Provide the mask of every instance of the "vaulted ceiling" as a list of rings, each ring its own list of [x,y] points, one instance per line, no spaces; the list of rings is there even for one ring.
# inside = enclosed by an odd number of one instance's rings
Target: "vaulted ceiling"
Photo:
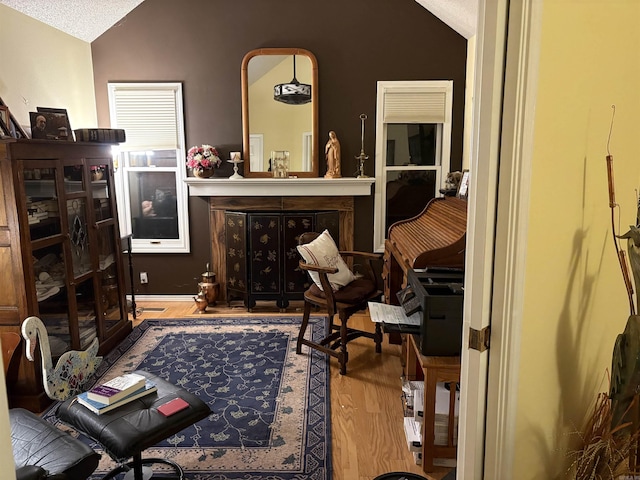
[[[93,41],[110,28],[121,21],[126,21],[126,15],[145,0],[49,0],[45,1],[23,0],[0,0],[1,3],[35,19],[89,43]],[[461,35],[467,39],[476,34],[477,5],[480,0],[415,0],[421,5]]]

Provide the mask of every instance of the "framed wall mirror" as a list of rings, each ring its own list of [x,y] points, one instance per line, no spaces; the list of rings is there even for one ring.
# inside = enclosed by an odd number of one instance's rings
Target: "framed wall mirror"
[[[317,142],[318,142],[318,71],[316,57],[307,50],[295,48],[266,48],[253,50],[246,54],[242,62],[241,73],[242,86],[244,173],[244,177],[273,177],[274,161],[272,153],[285,151],[289,152],[289,176],[306,177],[317,177],[319,166]]]

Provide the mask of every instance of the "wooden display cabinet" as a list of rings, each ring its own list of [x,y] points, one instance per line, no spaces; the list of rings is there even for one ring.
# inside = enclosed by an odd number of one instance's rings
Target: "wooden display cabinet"
[[[47,328],[54,365],[60,355],[69,350],[85,350],[96,336],[100,343],[99,355],[105,355],[133,329],[127,313],[123,267],[113,179],[111,145],[62,141],[11,139],[0,141],[0,275],[3,287],[0,291],[0,331],[11,331],[19,333],[22,321],[32,315],[39,317]],[[22,356],[15,382],[7,386],[10,406],[20,406],[33,411],[42,411],[50,401],[43,390],[38,349],[37,361],[32,363]]]

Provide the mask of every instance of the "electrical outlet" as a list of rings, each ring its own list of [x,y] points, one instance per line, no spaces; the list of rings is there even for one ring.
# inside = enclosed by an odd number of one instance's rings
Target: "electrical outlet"
[[[146,284],[148,283],[148,279],[147,272],[140,272],[140,280],[141,284]]]

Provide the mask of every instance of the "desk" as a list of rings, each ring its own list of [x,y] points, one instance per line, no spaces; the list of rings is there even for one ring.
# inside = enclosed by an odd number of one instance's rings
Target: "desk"
[[[454,387],[450,389],[448,424],[448,434],[447,445],[435,445],[435,421],[436,383],[441,382],[447,383],[452,382],[456,383],[460,381],[460,357],[445,357],[425,356],[420,353],[419,340],[414,334],[404,335],[405,373],[407,380],[416,380],[418,376],[418,368],[421,368],[424,378],[424,415],[422,431],[422,467],[425,472],[433,471],[433,458],[456,458],[456,447],[453,442],[453,437],[455,421],[455,403],[456,391]]]

